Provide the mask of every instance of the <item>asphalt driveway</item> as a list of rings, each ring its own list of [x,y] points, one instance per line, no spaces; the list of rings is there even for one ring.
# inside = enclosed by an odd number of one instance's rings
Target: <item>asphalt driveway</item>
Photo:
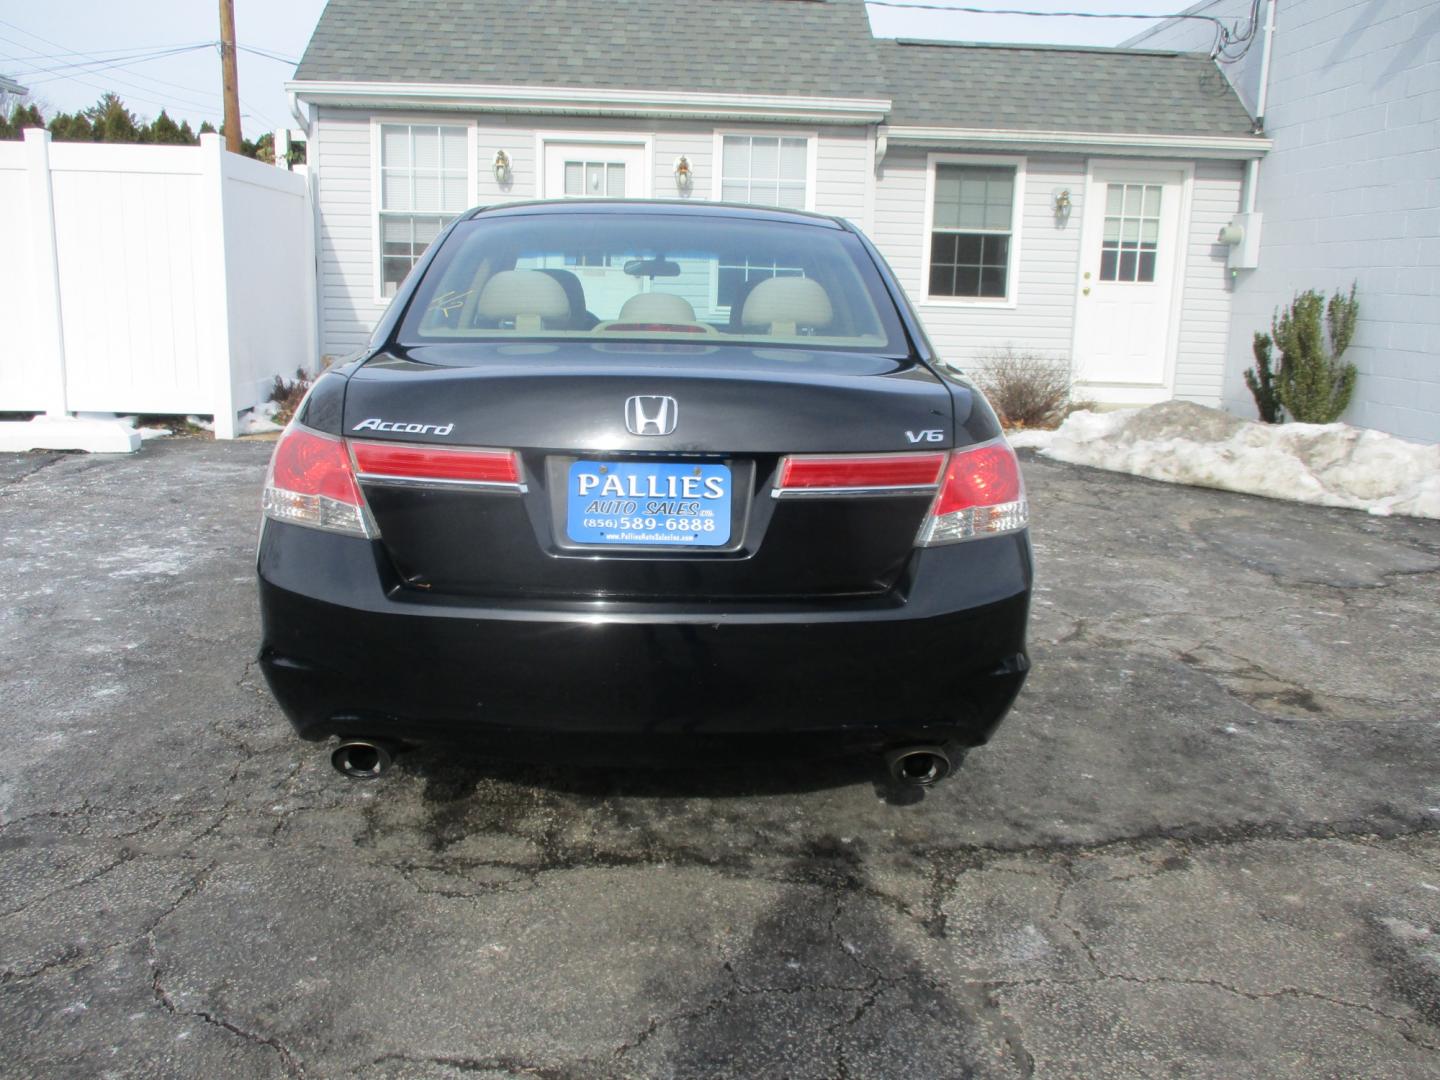
[[[885,798],[860,768],[839,765],[657,774],[498,765],[441,751],[413,754],[377,785],[334,775],[323,749],[294,740],[253,668],[255,508],[268,445],[190,441],[149,445],[136,457],[0,457],[0,1071],[9,1076],[1071,1077],[1415,1077],[1440,1075],[1440,524],[1296,506],[1026,460],[1041,573],[1032,637],[1035,672],[1012,717],[955,779],[915,802]]]

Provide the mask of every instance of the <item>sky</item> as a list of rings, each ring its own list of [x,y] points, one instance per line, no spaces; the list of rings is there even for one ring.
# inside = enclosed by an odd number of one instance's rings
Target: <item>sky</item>
[[[0,73],[27,85],[44,111],[71,111],[91,105],[108,89],[118,93],[136,115],[150,119],[163,108],[176,120],[220,122],[220,62],[213,42],[218,36],[218,3],[191,0],[52,0],[38,5],[0,4]],[[302,54],[325,0],[235,0],[242,124],[247,138],[281,126],[293,126],[283,85],[293,74],[293,64],[243,51],[252,47],[293,62]],[[877,36],[1070,44],[1117,44],[1153,24],[1137,20],[980,15],[870,6],[871,24]],[[1034,11],[1169,14],[1189,7],[1190,0],[929,0],[935,4],[1017,8]]]

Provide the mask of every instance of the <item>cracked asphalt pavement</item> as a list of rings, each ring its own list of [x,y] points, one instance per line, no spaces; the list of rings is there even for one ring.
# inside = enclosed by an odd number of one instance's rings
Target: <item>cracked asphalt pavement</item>
[[[459,752],[417,751],[378,784],[350,783],[330,770],[326,750],[294,739],[251,663],[257,632],[252,562],[266,444],[176,441],[124,457],[0,457],[0,1071],[9,1076],[208,1077],[1436,1077],[1440,1066],[1440,524],[1272,502],[1026,459],[1039,567],[1029,685],[999,735],[954,778],[916,801],[889,797],[862,763],[807,763],[659,773],[497,764]]]

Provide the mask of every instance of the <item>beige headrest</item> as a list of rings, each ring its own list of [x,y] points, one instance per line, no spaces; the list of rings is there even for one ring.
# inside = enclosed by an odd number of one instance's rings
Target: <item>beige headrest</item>
[[[570,315],[570,305],[563,288],[555,279],[544,273],[531,270],[509,270],[495,274],[485,285],[477,301],[477,309],[480,317],[490,319],[513,319],[517,330],[531,331],[542,329],[545,320],[566,321]]]
[[[767,326],[771,334],[786,336],[795,334],[799,327],[824,328],[833,320],[833,310],[826,291],[814,280],[801,277],[775,277],[760,282],[750,292],[744,304],[741,321],[746,326]]]
[[[670,324],[692,324],[696,322],[695,311],[690,303],[678,295],[660,292],[636,294],[625,301],[617,316],[617,322],[632,322]]]

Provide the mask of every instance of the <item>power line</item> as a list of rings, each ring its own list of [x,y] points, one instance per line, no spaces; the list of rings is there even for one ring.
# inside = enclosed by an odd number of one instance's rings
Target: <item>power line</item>
[[[27,60],[43,60],[62,59],[75,56],[90,55],[97,57],[118,57],[122,54],[151,53],[174,49],[213,44],[207,41],[178,43],[150,46],[135,46],[124,48],[95,50],[92,55],[73,50],[65,50],[54,53],[39,53],[32,50]],[[18,30],[13,24],[4,24]]]
[[[1211,51],[1211,57],[1229,64],[1243,58],[1257,34],[1259,0],[1252,0],[1251,14],[1244,31],[1240,31],[1238,22],[1232,25],[1215,16],[1184,12],[1169,14],[1147,13],[1116,13],[1076,11],[1040,11],[1004,8],[993,8],[895,0],[865,0],[866,6],[979,15],[994,15],[1059,18],[1146,20],[1168,21],[1173,20],[1187,20],[1207,22],[1215,27],[1215,38]],[[1229,53],[1230,48],[1236,44],[1244,46],[1239,53]]]
[[[77,74],[92,74],[109,70],[127,68],[137,64],[207,48],[208,43],[163,51],[105,60],[85,61],[26,70],[23,74],[27,76],[44,75],[38,82],[42,82],[65,78]],[[28,62],[32,57],[9,57],[20,62]],[[165,82],[152,76],[141,76],[151,81]],[[0,39],[16,45],[21,44],[8,38]],[[193,89],[174,84],[182,89]]]
[[[291,66],[299,64],[298,59],[289,57],[253,46],[238,44],[236,49]]]
[[[160,102],[135,92],[136,90],[152,93],[161,92],[140,83],[111,75],[109,80],[127,88],[128,95],[137,100],[159,105],[163,109],[169,104],[178,104],[190,109],[214,110],[221,95],[215,92],[173,82],[139,72],[132,72],[135,77],[149,83],[173,88],[170,94],[172,102]],[[106,64],[102,58],[79,50],[65,50],[65,46],[0,18],[0,23],[46,44],[65,51],[67,55],[85,57],[104,66],[96,67],[77,64],[69,66],[79,69],[81,74],[91,74],[149,60],[203,48],[218,47],[218,41],[202,42],[187,46],[177,46],[167,51],[121,63]],[[106,92],[110,89],[79,78],[73,74],[57,76],[33,81],[46,82],[63,79]],[[261,110],[242,99],[242,106],[269,127],[276,127],[274,120]],[[205,100],[199,101],[174,94],[173,89],[201,95]],[[0,38],[7,41],[33,52],[33,48],[7,38]]]

